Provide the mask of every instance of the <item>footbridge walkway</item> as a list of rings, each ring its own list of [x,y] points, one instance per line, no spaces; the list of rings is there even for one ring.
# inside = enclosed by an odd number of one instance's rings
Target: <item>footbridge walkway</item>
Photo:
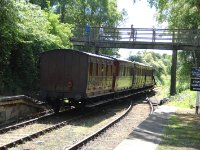
[[[108,27],[101,29],[101,27],[91,27],[90,32],[86,32],[85,28],[83,27],[84,28],[79,28],[75,29],[75,31],[74,35],[71,40],[74,45],[79,46],[88,46],[100,48],[117,48],[140,49],[150,49],[173,50],[190,50],[198,48],[200,45],[200,30],[176,29],[165,29],[143,28],[108,28]]]

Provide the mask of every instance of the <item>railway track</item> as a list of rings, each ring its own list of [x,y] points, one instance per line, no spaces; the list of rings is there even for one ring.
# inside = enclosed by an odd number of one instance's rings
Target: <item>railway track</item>
[[[83,116],[80,115],[78,119],[77,115],[71,114],[73,115],[70,115],[75,117],[69,119],[64,118],[63,120],[57,120],[59,119],[61,114],[51,117],[49,117],[54,119],[49,121],[45,120],[45,116],[44,118],[42,117],[37,119],[33,119],[30,123],[24,124],[22,124],[18,126],[12,127],[10,129],[10,127],[3,131],[3,128],[0,136],[0,149],[6,149],[12,147],[13,147],[19,144],[24,143],[24,141],[28,141],[32,140],[37,137],[45,134],[48,132],[62,127],[65,126],[71,122],[72,122],[75,120],[77,120]],[[90,140],[95,136],[96,136],[107,129],[105,128],[109,128],[113,124],[117,122],[124,116],[129,112],[127,111],[118,119],[114,120],[111,124],[104,128],[104,127],[100,130],[91,136],[85,139],[78,143],[78,147],[83,144]],[[129,106],[129,110],[130,110],[132,106]],[[40,119],[46,121],[39,121]],[[63,114],[63,116],[66,116],[66,114]],[[71,147],[73,148],[71,149],[77,149],[75,148]],[[31,130],[34,129],[36,130]]]
[[[24,141],[28,141],[33,139],[48,132],[61,127],[65,125],[71,121],[78,118],[77,116],[72,118],[73,117],[69,118],[70,114],[74,114],[78,115],[80,113],[76,112],[76,109],[72,109],[67,111],[68,115],[66,117],[66,113],[65,111],[58,114],[50,113],[46,115],[42,116],[14,125],[10,126],[0,129],[0,149],[3,150],[15,146],[15,145],[23,143]]]
[[[22,123],[17,123],[13,125],[10,125],[6,127],[2,128],[0,128],[0,134],[3,134],[9,131],[23,127],[28,125],[32,124],[40,119],[43,119],[50,116],[54,114],[53,112],[50,112],[44,115],[39,116],[32,119],[30,119],[26,121],[20,122]]]
[[[50,123],[54,122],[54,125],[45,123],[40,121],[40,123],[38,123],[40,119],[46,119],[44,118],[42,117],[38,119],[34,119],[33,122],[33,124],[29,123],[25,125],[23,124],[19,126],[21,127],[11,127],[10,130],[6,128],[7,132],[2,132],[4,133],[0,134],[0,149],[4,150],[9,148],[14,147],[27,141],[33,140],[33,139],[45,134],[48,132],[62,127],[65,126],[70,123],[71,124],[77,120],[81,119],[79,118],[87,117],[88,115],[95,114],[95,111],[97,110],[92,109],[92,110],[88,112],[84,115],[81,114],[81,112],[76,112],[77,115],[74,114],[74,113],[71,115],[68,114],[68,116],[74,116],[73,118],[67,119],[65,117],[64,121],[58,121],[58,123],[54,120],[56,120],[56,117],[60,117],[61,113],[53,116],[53,120],[49,121]],[[62,116],[66,116],[67,115],[63,113]],[[41,126],[41,124],[44,124],[44,126]],[[49,122],[46,120],[45,120],[45,122]],[[107,107],[106,105],[105,107]],[[81,115],[78,115],[79,114]]]
[[[90,135],[82,140],[69,147],[66,147],[63,149],[68,150],[76,150],[80,148],[84,145],[85,145],[92,140],[93,140],[103,133],[104,132],[109,128],[113,126],[127,115],[131,110],[134,104],[132,100],[131,101],[131,102],[129,106],[125,112],[121,115],[118,117],[113,121],[109,123],[105,126],[100,129],[94,133]],[[152,114],[154,110],[154,106],[156,105],[153,105],[151,101],[150,102],[149,98],[146,98],[147,102],[148,101],[150,109],[150,114]]]
[[[1,97],[0,100],[0,129],[6,127],[6,126],[10,126],[15,124],[19,124],[20,122],[24,122],[28,120],[42,116],[51,112],[51,109],[44,103],[29,97],[24,95],[15,95],[17,96],[13,96]]]

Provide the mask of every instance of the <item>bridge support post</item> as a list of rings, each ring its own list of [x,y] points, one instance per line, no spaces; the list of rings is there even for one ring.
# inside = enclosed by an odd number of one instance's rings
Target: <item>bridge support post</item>
[[[177,61],[177,50],[173,50],[172,59],[171,74],[171,79],[170,94],[171,96],[176,94],[176,75]]]

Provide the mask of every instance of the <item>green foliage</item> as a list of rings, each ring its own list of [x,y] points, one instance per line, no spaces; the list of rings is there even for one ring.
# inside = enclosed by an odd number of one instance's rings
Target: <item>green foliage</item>
[[[75,4],[71,5],[66,3],[65,5],[64,15],[64,19],[63,21],[71,24],[75,24],[77,26],[85,26],[85,25],[88,21],[91,25],[92,26],[99,26],[102,24],[106,23],[107,26],[116,26],[119,22],[123,20],[123,16],[124,12],[122,13],[118,12],[117,7],[117,1],[115,0],[100,0],[102,1],[96,0],[89,0],[85,1],[81,0],[79,0],[72,2]]]
[[[193,108],[195,107],[196,97],[196,92],[188,90],[184,90],[186,91],[183,91],[175,96],[171,97],[169,103],[168,101],[168,105],[175,106],[181,108]]]
[[[132,61],[132,62],[136,61],[134,62],[141,62],[142,63],[143,62],[142,59],[141,53],[137,52],[139,53],[136,55],[129,56],[128,60]]]
[[[31,0],[31,3],[37,4],[41,6],[41,7],[45,9],[47,8],[53,10],[56,14],[60,14],[60,21],[68,24],[73,25],[73,34],[77,34],[77,28],[83,27],[85,28],[86,23],[88,23],[93,27],[98,27],[103,24],[107,27],[115,27],[126,19],[127,14],[125,10],[121,11],[120,13],[117,9],[117,1],[115,0],[100,0],[102,1],[96,0],[78,0],[74,1],[68,0]],[[118,50],[116,49],[109,49],[109,52],[107,52],[107,49],[99,49],[99,53],[109,55],[120,56],[117,54]],[[89,52],[94,52],[91,47],[87,47],[83,50]],[[43,7],[47,4],[49,4],[49,6]]]
[[[196,32],[196,29],[200,29],[200,14],[199,16],[200,8],[200,2],[195,0],[174,0],[170,1],[166,0],[148,0],[148,1],[152,7],[154,6],[157,10],[157,19],[160,23],[167,22],[170,29],[191,29],[195,30],[192,32]],[[200,53],[197,48],[192,51],[182,51],[179,53],[178,68],[177,74],[178,76],[177,80],[178,82],[177,88],[178,92],[179,92],[189,87],[190,72],[191,66],[195,65],[200,66]],[[191,36],[190,34],[187,36]]]
[[[194,0],[178,0],[174,1],[162,0],[149,0],[149,4],[150,2],[151,6],[155,6],[158,12],[158,14],[157,18],[159,22],[163,22],[167,21],[168,23],[170,28],[184,28],[195,29],[199,28],[200,19],[199,10],[200,6],[198,1]]]
[[[39,54],[46,50],[62,47],[69,47],[70,45],[69,39],[71,35],[70,26],[68,24],[60,23],[57,15],[56,15],[49,11],[43,11],[39,6],[28,3],[24,1],[17,2],[2,0],[0,7],[0,18],[3,18],[2,21],[0,33],[1,33],[0,50],[1,54],[0,55],[0,94],[20,94],[38,90],[38,62]]]
[[[117,1],[115,0],[100,0],[102,1],[96,0],[78,0],[74,1],[68,0],[30,0],[31,3],[39,5],[44,9],[44,8],[48,8],[47,4],[49,3],[51,8],[55,13],[60,14],[60,18],[61,22],[72,24],[76,26],[85,26],[88,21],[92,26],[99,26],[104,23],[108,26],[116,26],[119,22],[123,21],[125,14],[126,16],[126,11],[124,10],[120,13],[117,9]]]
[[[162,143],[159,145],[158,150],[172,150],[191,149],[199,149],[200,145],[199,141],[200,139],[199,127],[200,125],[199,116],[193,115],[194,114],[179,113],[174,114],[169,120],[169,124],[168,125],[164,131],[163,140],[162,138]]]
[[[16,30],[17,28],[15,21],[17,21],[17,16],[15,13],[15,11],[17,11],[16,7],[14,7],[14,2],[12,1],[8,1],[2,0],[4,1],[0,1],[0,16],[1,20],[0,31],[0,69],[0,91],[2,91],[5,87],[8,79],[6,75],[9,74],[9,68],[8,68],[10,57],[11,50],[13,41],[15,41],[16,37],[15,35],[17,35],[18,31]]]
[[[200,139],[199,129],[200,123],[200,116],[196,115],[194,115],[195,111],[196,92],[188,90],[187,90],[180,93],[175,96],[171,97],[168,103],[167,104],[171,106],[174,106],[178,108],[182,108],[175,112],[177,113],[169,119],[169,124],[166,129],[165,129],[163,138],[163,142],[159,145],[158,150],[174,149],[178,150],[185,149],[199,149],[200,145],[199,141]],[[187,109],[182,109],[185,108]]]
[[[185,90],[189,88],[190,84],[191,66],[192,68],[192,57],[187,57],[191,55],[184,52],[179,52],[178,54],[178,58],[179,62],[178,60],[177,71],[177,92],[180,92]]]
[[[59,38],[59,42],[57,43],[62,43],[61,47],[67,47],[72,44],[69,41],[70,37],[72,36],[71,31],[72,25],[71,25],[64,23],[60,23],[59,19],[59,15],[57,15],[51,12],[51,11],[47,11],[49,12],[46,12],[46,14],[48,17],[48,21],[49,21],[51,26],[50,33],[57,36]]]
[[[57,11],[61,14],[61,21],[66,23],[73,24],[74,28],[74,34],[76,34],[77,30],[77,28],[84,27],[85,27],[86,23],[89,23],[91,27],[98,27],[102,25],[106,26],[107,27],[116,27],[120,22],[124,21],[124,17],[127,13],[125,11],[119,12],[117,9],[117,1],[115,0],[100,0],[102,1],[96,0],[81,0],[73,1],[73,5],[71,1],[64,0],[57,3],[59,4],[56,5],[58,9]],[[101,54],[118,55],[117,52],[119,50],[114,49],[110,49],[108,53],[107,50],[102,49],[98,49]],[[86,48],[91,52],[92,51],[90,48]]]

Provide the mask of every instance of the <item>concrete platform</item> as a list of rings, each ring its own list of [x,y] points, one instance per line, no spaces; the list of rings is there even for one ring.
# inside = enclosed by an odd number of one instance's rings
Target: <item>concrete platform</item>
[[[47,108],[43,106],[38,104],[34,99],[31,99],[31,98],[24,95],[19,95],[17,96],[13,96],[1,97],[0,100],[0,125],[2,125],[9,122],[16,121],[21,118],[27,117],[33,114],[44,111]]]
[[[168,106],[162,105],[164,106],[159,106],[158,109],[156,109],[152,115],[151,115],[136,128],[128,137],[117,146],[114,150],[134,150],[155,150],[160,142],[161,142],[161,138],[165,127],[167,126],[169,117],[177,110],[175,109],[177,108]]]

